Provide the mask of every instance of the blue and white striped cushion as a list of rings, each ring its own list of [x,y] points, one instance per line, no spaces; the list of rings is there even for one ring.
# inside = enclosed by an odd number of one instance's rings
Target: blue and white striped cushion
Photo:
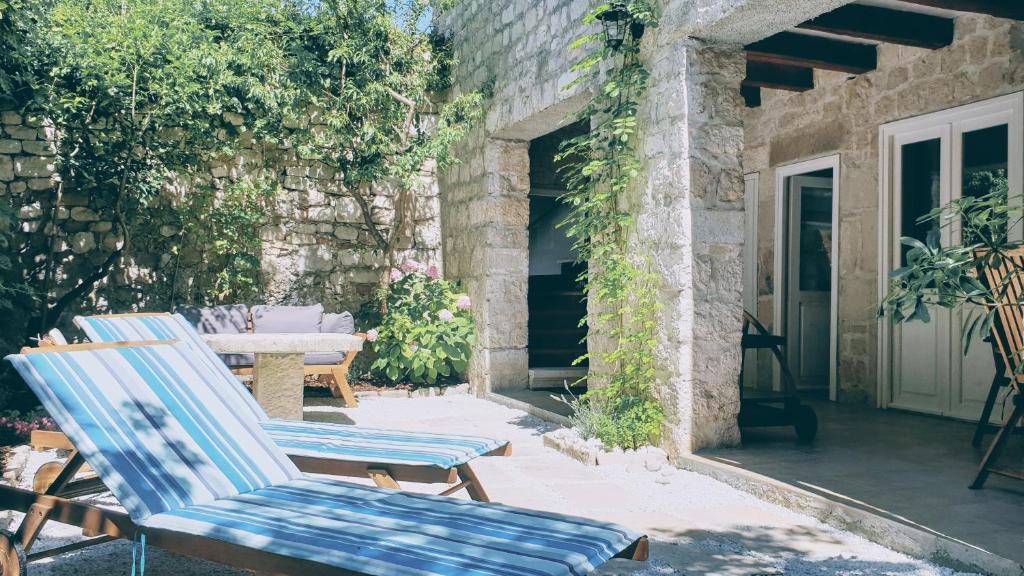
[[[218,393],[234,400],[238,409],[249,416],[258,420],[265,420],[270,418],[224,363],[202,338],[192,325],[180,314],[168,315],[102,316],[76,316],[73,321],[83,330],[90,341],[101,343],[150,341],[155,340],[179,340],[189,346],[196,355],[207,361],[218,374],[223,385],[218,387]]]
[[[270,419],[245,388],[231,373],[188,321],[181,314],[148,316],[78,316],[75,321],[93,342],[120,342],[177,339],[189,345],[196,354],[215,366],[222,379],[211,382],[215,393],[243,408],[243,413],[256,418],[267,433],[289,455],[350,461],[431,466],[446,469],[463,464],[506,445],[508,441],[477,437],[404,432],[334,424]]]
[[[234,497],[153,516],[145,521],[145,527],[194,534],[361,573],[397,576],[572,576],[584,574],[598,567],[639,538],[640,534],[616,525],[579,518],[435,496],[415,495],[359,486],[328,479],[301,479]]]
[[[53,418],[136,522],[155,514],[233,496],[297,478],[302,476],[283,452],[260,430],[256,420],[236,416],[234,406],[205,387],[195,387],[194,382],[206,382],[219,377],[184,344],[159,345],[7,356]]]
[[[468,462],[479,456],[492,452],[506,445],[508,441],[468,436],[408,432],[326,423],[275,420],[261,422],[261,427],[288,455],[353,461],[428,466],[448,469]]]

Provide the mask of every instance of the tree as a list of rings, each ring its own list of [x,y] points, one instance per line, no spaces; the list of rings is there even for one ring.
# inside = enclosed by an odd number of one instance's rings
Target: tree
[[[147,208],[169,182],[196,174],[209,160],[236,150],[240,135],[223,117],[228,112],[262,119],[251,124],[257,130],[274,119],[289,97],[288,83],[280,80],[287,56],[278,33],[291,27],[298,14],[288,6],[268,0],[230,0],[214,3],[197,3],[184,0],[61,0],[31,4],[36,20],[19,42],[18,62],[33,89],[33,98],[22,106],[24,111],[53,125],[58,177],[50,223],[33,242],[50,244],[40,267],[28,270],[29,277],[42,277],[42,307],[28,331],[49,329],[70,305],[81,302],[131,250],[134,224],[146,221]],[[51,298],[54,274],[62,265],[54,250],[57,207],[67,193],[88,197],[110,218],[121,240],[95,268],[58,297]]]
[[[471,93],[438,110],[434,127],[421,114],[432,107],[430,95],[447,88],[445,77],[451,63],[444,42],[428,33],[423,25],[432,7],[428,0],[361,0],[312,2],[304,0],[222,0],[214,3],[183,0],[0,0],[0,38],[5,44],[0,85],[16,87],[17,101],[6,103],[50,124],[55,134],[57,182],[48,225],[40,226],[31,243],[48,258],[26,260],[26,276],[40,281],[41,305],[27,332],[46,331],[70,307],[84,300],[131,253],[136,228],[145,226],[160,194],[172,185],[194,186],[211,160],[234,155],[243,139],[258,146],[289,147],[307,160],[318,161],[341,174],[335,194],[353,196],[362,208],[368,229],[392,266],[398,240],[413,233],[419,169],[432,157],[440,168],[452,163],[449,150],[479,113],[480,96]],[[120,240],[65,292],[56,295],[55,276],[67,263],[58,251],[57,208],[68,194],[86,197],[110,219]],[[388,230],[374,223],[372,183],[388,180],[400,184],[394,225]],[[316,130],[304,130],[310,117],[318,118]]]
[[[384,289],[394,268],[399,241],[415,234],[415,194],[423,183],[420,172],[429,159],[441,170],[454,162],[450,151],[480,114],[482,97],[478,92],[462,95],[440,109],[434,119],[423,113],[434,108],[431,96],[449,88],[450,55],[445,40],[425,32],[421,24],[434,6],[427,0],[330,0],[306,6],[307,14],[297,48],[303,56],[294,83],[303,88],[301,111],[314,111],[321,129],[294,132],[291,136],[302,157],[321,164],[340,175],[332,195],[351,197],[358,203],[366,226],[386,262],[380,278]],[[374,183],[395,182],[394,218],[389,228],[379,225],[374,218]]]

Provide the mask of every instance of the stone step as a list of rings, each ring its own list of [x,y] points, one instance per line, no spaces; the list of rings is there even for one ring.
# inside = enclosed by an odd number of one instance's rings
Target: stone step
[[[587,376],[587,368],[581,367],[560,367],[558,368],[534,368],[529,370],[529,385],[530,389],[556,389],[563,390],[566,384],[575,388],[585,386],[585,382],[578,385],[574,384],[581,378]]]

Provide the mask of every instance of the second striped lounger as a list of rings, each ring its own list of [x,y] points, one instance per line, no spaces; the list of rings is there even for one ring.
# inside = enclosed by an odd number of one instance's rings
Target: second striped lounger
[[[129,314],[106,316],[76,317],[75,322],[93,342],[120,342],[166,340],[181,340],[193,350],[197,358],[207,361],[221,377],[220,393],[227,395],[237,409],[259,421],[262,428],[305,472],[354,477],[369,477],[380,487],[400,489],[400,482],[441,483],[452,485],[441,494],[450,495],[464,489],[473,500],[489,501],[489,497],[469,463],[478,456],[508,456],[512,451],[508,441],[479,437],[386,430],[338,424],[287,420],[271,420],[252,396],[182,315],[174,314]]]
[[[144,571],[147,545],[262,573],[294,575],[445,576],[579,576],[616,557],[646,560],[647,538],[622,526],[581,518],[436,496],[411,494],[303,475],[255,420],[237,412],[228,395],[215,393],[216,386],[195,386],[196,381],[216,382],[220,377],[184,343],[92,344],[29,349],[8,358],[76,448],[70,464],[44,494],[0,485],[0,509],[26,513],[15,534],[0,533],[0,576],[23,576],[29,562],[116,538],[131,539],[142,547],[138,566]],[[74,474],[86,462],[124,507],[124,513],[56,495],[62,489],[75,490]],[[31,548],[48,519],[79,527],[98,538],[36,553]]]

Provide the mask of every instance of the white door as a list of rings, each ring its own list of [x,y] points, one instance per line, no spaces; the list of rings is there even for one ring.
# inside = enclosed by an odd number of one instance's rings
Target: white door
[[[982,195],[997,186],[1007,186],[1010,199],[1020,197],[1022,186],[1024,96],[1015,94],[882,127],[882,234],[889,251],[883,251],[883,270],[892,270],[902,265],[906,248],[900,245],[900,236],[912,236],[923,241],[935,224],[919,224],[917,219],[931,210],[965,195]],[[894,327],[886,323],[883,328],[883,372],[883,404],[893,407],[966,419],[977,419],[994,375],[994,366],[990,345],[979,340],[971,343],[965,356],[962,338],[965,311],[950,312],[932,309],[930,323],[914,322]],[[943,227],[939,240],[946,246],[962,242],[959,230],[953,227]],[[1020,230],[1013,230],[1013,237],[1020,238]]]
[[[829,176],[802,176],[788,177],[789,215],[789,226],[787,248],[787,325],[788,357],[799,390],[828,390],[830,380],[830,353],[832,270],[832,223],[833,178]]]

